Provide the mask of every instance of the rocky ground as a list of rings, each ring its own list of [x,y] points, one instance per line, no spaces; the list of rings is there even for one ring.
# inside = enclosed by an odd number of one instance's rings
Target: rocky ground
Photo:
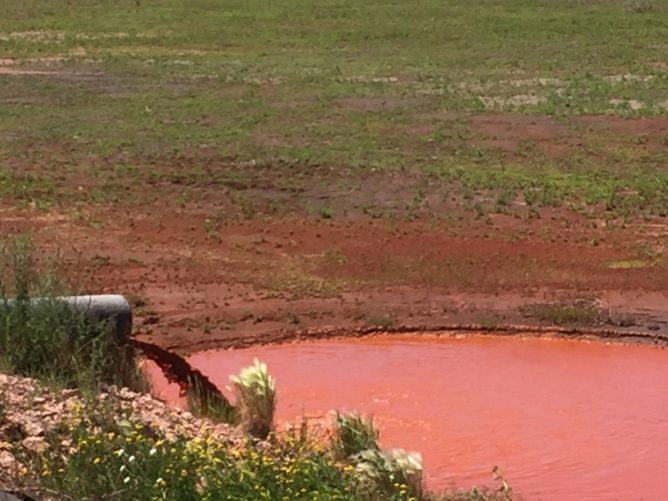
[[[178,436],[191,438],[204,432],[215,439],[223,441],[236,441],[242,439],[239,431],[227,425],[196,418],[189,412],[174,409],[147,394],[139,394],[124,388],[110,387],[96,396],[87,398],[77,390],[66,389],[56,393],[33,379],[0,374],[0,488],[7,491],[18,490],[25,492],[32,490],[20,481],[25,468],[16,457],[22,452],[42,452],[49,446],[47,437],[51,432],[59,430],[63,424],[77,422],[86,409],[91,410],[101,405],[114,410],[119,415],[128,415],[131,421],[143,424],[147,429],[163,435],[168,439]],[[39,499],[44,499],[43,492]]]

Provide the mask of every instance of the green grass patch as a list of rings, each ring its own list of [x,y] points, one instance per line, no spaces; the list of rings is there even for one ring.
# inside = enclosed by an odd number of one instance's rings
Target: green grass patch
[[[652,146],[656,138],[631,138],[639,143],[622,146],[618,136],[578,129],[581,146],[547,159],[537,148],[523,148],[518,159],[505,159],[498,149],[485,150],[472,141],[482,135],[466,123],[469,113],[506,113],[554,116],[567,126],[580,114],[605,114],[619,117],[664,116],[668,86],[664,48],[658,41],[668,39],[668,6],[663,2],[612,0],[601,2],[503,0],[428,2],[409,6],[398,0],[388,2],[349,0],[327,6],[300,0],[279,0],[270,6],[255,0],[221,5],[210,0],[107,3],[93,0],[6,1],[0,22],[0,59],[5,60],[0,75],[0,196],[18,200],[71,203],[72,199],[96,203],[145,200],[147,187],[170,185],[206,187],[240,193],[251,187],[298,194],[303,185],[318,185],[334,194],[339,190],[320,178],[318,168],[364,177],[368,172],[418,170],[484,169],[502,163],[508,172],[502,184],[519,185],[516,192],[546,204],[566,203],[584,194],[588,203],[624,205],[628,193],[636,193],[625,212],[665,213],[663,173],[666,150]],[[314,207],[324,220],[343,213],[338,207],[320,206],[318,197],[299,204]],[[494,194],[500,202],[487,211],[507,212],[512,188]],[[259,213],[254,192],[240,210],[246,216]],[[17,176],[16,161],[36,172]]]

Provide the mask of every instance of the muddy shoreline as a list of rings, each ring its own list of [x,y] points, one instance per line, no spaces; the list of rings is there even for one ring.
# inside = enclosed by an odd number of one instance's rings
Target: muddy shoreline
[[[432,335],[456,337],[474,334],[481,334],[506,337],[510,336],[566,339],[588,341],[611,342],[626,344],[634,344],[651,345],[663,348],[668,346],[668,334],[655,332],[585,327],[566,327],[523,324],[512,324],[491,326],[482,324],[471,323],[469,324],[455,324],[415,325],[407,324],[391,327],[378,327],[372,326],[352,328],[342,327],[328,327],[300,330],[280,330],[257,334],[213,340],[204,340],[181,344],[165,345],[164,349],[187,355],[200,351],[216,349],[241,349],[261,345],[276,345],[311,340],[343,338],[356,338],[376,335],[409,334],[417,336],[424,335]],[[141,343],[148,345],[152,343]]]

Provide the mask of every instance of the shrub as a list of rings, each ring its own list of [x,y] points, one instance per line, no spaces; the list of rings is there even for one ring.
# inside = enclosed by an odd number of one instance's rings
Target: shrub
[[[133,348],[116,338],[111,325],[94,320],[72,309],[56,298],[67,292],[50,270],[38,272],[33,256],[32,242],[29,238],[24,237],[3,243],[0,249],[0,367],[15,374],[37,378],[60,386],[85,388],[95,390],[102,383],[126,386],[143,391],[147,386],[137,367]],[[32,299],[33,294],[37,294],[39,300]]]
[[[261,363],[255,358],[254,364],[241,370],[239,376],[231,376],[230,379],[234,386],[236,397],[236,401],[242,425],[249,434],[257,438],[265,439],[272,429],[276,400],[275,381],[268,373],[266,364]]]
[[[331,445],[335,457],[339,459],[345,459],[366,450],[378,450],[378,433],[373,424],[372,419],[365,419],[358,414],[354,412],[343,414],[336,411]]]
[[[355,464],[354,470],[356,482],[356,493],[359,499],[370,500],[378,500],[391,499],[397,492],[400,498],[423,499],[422,476],[422,460],[420,455],[416,453],[409,453],[401,449],[393,449],[388,451],[370,450],[363,451],[351,458]]]

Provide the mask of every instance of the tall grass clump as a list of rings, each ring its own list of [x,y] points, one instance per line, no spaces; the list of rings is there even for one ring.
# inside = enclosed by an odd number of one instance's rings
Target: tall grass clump
[[[354,477],[356,481],[356,493],[358,499],[373,501],[378,501],[391,498],[393,493],[397,491],[401,497],[417,500],[424,499],[422,475],[423,470],[422,459],[419,453],[407,452],[402,449],[392,449],[387,451],[375,450],[368,450],[360,452],[351,458],[354,464]]]
[[[255,359],[253,365],[242,369],[239,375],[230,377],[235,391],[237,407],[242,425],[246,432],[256,438],[265,439],[272,430],[276,401],[275,379],[268,374],[267,365]]]
[[[212,391],[197,378],[193,377],[188,379],[187,400],[188,409],[196,416],[208,418],[216,422],[222,422],[233,425],[239,424],[239,416],[236,408],[221,394]]]
[[[39,271],[34,257],[33,246],[30,238],[24,236],[0,243],[0,368],[14,374],[36,378],[61,387],[75,387],[95,391],[103,384],[116,384],[143,391],[147,386],[136,365],[133,348],[116,337],[113,326],[106,322],[96,321],[81,313],[75,311],[57,297],[68,294],[67,288],[57,279],[52,267]]]
[[[377,451],[379,449],[378,444],[378,433],[373,424],[372,419],[365,419],[356,412],[342,413],[336,411],[331,444],[333,453],[336,458],[342,460],[367,450]]]

